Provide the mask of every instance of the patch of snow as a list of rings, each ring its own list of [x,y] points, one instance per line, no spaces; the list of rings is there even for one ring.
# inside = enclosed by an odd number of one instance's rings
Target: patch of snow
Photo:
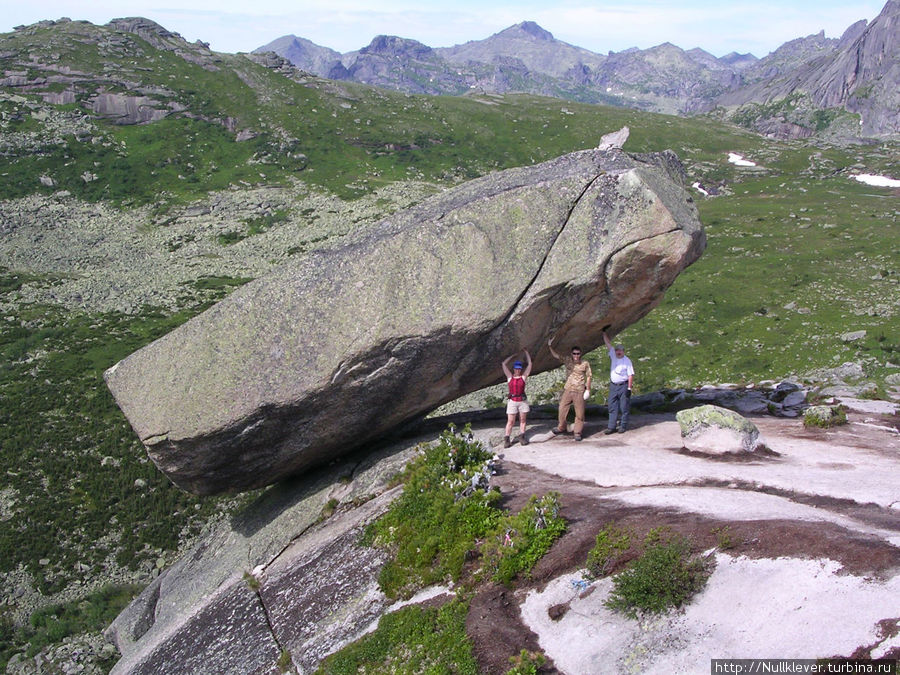
[[[749,167],[753,166],[757,166],[756,163],[746,159],[741,155],[736,153],[731,152],[728,156],[728,161],[733,164],[737,166],[745,166]]]
[[[709,193],[703,188],[699,182],[693,182],[692,187],[699,191],[699,192],[705,196],[709,196]]]
[[[900,180],[895,179],[885,176],[869,174],[860,174],[851,176],[851,178],[863,183],[874,186],[885,187],[900,187]]]

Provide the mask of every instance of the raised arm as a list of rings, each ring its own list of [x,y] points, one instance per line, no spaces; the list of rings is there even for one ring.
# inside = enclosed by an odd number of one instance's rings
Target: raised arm
[[[508,366],[509,361],[513,358],[514,355],[511,355],[505,359],[502,363],[502,368],[507,380],[510,380],[513,376]]]
[[[557,359],[563,362],[563,358],[553,349],[552,343],[555,338],[556,337],[549,339],[548,344],[549,350],[552,356]]]
[[[522,374],[523,377],[526,378],[529,376],[532,369],[532,359],[528,350],[524,348],[524,352],[526,359],[526,366]]]
[[[612,349],[612,344],[605,330],[602,330],[602,336],[604,340],[604,342],[608,351],[611,347]]]

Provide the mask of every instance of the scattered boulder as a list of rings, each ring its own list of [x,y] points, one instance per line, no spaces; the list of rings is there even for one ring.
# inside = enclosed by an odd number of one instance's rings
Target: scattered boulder
[[[680,411],[676,414],[681,430],[681,434],[686,448],[693,451],[716,454],[752,452],[759,448],[759,431],[755,424],[734,411],[712,405],[705,405]]]
[[[805,427],[815,427],[828,428],[838,425],[847,423],[846,409],[840,405],[817,405],[808,407],[804,410],[803,421]]]
[[[503,380],[500,361],[515,350],[530,349],[536,373],[558,367],[546,341],[592,349],[601,344],[601,327],[610,324],[614,334],[648,314],[682,269],[699,257],[706,240],[674,153],[631,156],[619,150],[586,150],[540,164],[496,173],[451,189],[373,226],[344,247],[318,251],[238,289],[227,299],[106,371],[107,383],[156,465],[180,487],[201,494],[254,489],[334,460],[449,401]]]
[[[625,126],[616,132],[612,132],[601,137],[601,141],[597,148],[600,150],[619,149],[623,147],[630,133],[629,127]]]
[[[841,335],[841,340],[844,342],[853,342],[858,341],[865,338],[867,334],[867,330],[860,330],[858,331],[848,332]]]

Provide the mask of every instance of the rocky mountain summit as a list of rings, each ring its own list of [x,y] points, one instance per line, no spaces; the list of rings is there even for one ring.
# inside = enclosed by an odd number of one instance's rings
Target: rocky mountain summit
[[[783,121],[797,123],[803,114],[812,115],[817,111],[843,109],[859,115],[860,132],[867,136],[886,132],[897,133],[900,128],[900,29],[900,0],[889,0],[879,15],[869,25],[859,21],[848,28],[840,40],[826,40],[823,34],[787,44],[771,55],[770,64],[761,62],[747,71],[749,85],[720,97],[717,103],[727,106],[744,106],[750,104],[770,104],[780,101],[792,101],[781,113]],[[765,130],[766,121],[760,120],[756,129]],[[811,125],[806,124],[801,127],[808,130]]]
[[[550,337],[594,349],[603,324],[619,330],[645,316],[682,269],[698,258],[706,243],[694,206],[685,191],[674,154],[630,157],[616,148],[575,153],[524,169],[509,170],[469,182],[381,222],[355,242],[286,266],[241,288],[223,302],[106,371],[107,383],[156,464],[180,487],[202,494],[257,488],[330,461],[447,402],[503,379],[497,365],[506,354],[527,346],[533,352],[536,372],[555,366],[546,344]]]
[[[530,20],[513,26],[487,38],[447,48],[432,49],[415,41],[378,35],[367,48],[341,55],[339,64],[334,58],[337,53],[289,34],[254,51],[275,51],[299,67],[324,77],[354,80],[414,93],[459,94],[472,90],[494,92],[522,91],[588,102],[599,102],[670,113],[684,114],[717,110],[761,132],[780,137],[799,137],[821,131],[839,116],[850,113],[862,116],[857,128],[838,125],[844,135],[888,135],[900,133],[895,95],[898,89],[897,0],[889,0],[878,17],[868,24],[864,19],[849,26],[840,39],[825,37],[824,32],[790,41],[762,59],[734,53],[718,58],[700,49],[685,50],[668,43],[642,50],[636,48],[602,55],[563,42]]]

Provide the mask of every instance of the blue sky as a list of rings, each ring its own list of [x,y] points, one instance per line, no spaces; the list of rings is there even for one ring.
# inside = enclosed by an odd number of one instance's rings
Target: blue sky
[[[707,0],[489,0],[457,0],[453,3],[428,0],[202,0],[131,0],[124,3],[120,0],[4,0],[0,18],[0,32],[7,32],[17,25],[66,16],[102,24],[120,16],[145,16],[192,41],[199,39],[210,43],[212,49],[223,52],[250,51],[288,33],[344,53],[367,45],[376,34],[390,34],[414,39],[436,48],[482,39],[521,21],[533,20],[562,41],[600,53],[633,47],[648,48],[667,41],[685,49],[700,47],[718,56],[734,51],[764,56],[786,41],[824,30],[827,37],[839,37],[846,28],[859,19],[873,20],[883,8],[886,0],[760,0],[711,3]]]

